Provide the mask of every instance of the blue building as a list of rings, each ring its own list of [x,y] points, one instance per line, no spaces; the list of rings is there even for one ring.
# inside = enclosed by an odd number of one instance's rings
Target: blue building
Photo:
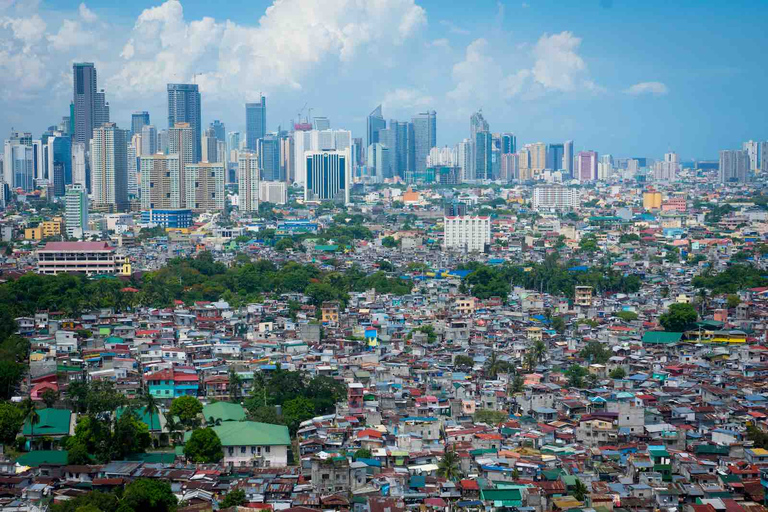
[[[147,224],[152,223],[167,228],[187,228],[191,226],[193,222],[193,217],[191,209],[154,209],[142,211],[142,223]]]

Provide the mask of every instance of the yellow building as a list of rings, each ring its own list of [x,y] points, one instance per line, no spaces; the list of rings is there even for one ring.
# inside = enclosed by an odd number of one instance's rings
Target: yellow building
[[[645,210],[660,209],[662,201],[660,192],[650,191],[643,193],[643,206]]]
[[[324,323],[338,323],[339,319],[339,302],[324,302],[321,307],[321,321]]]
[[[526,329],[527,333],[527,338],[531,341],[541,341],[543,338],[543,330],[539,327],[530,327]]]
[[[577,306],[588,307],[592,307],[593,288],[590,286],[575,286],[575,294],[574,301]]]
[[[460,313],[465,315],[472,314],[475,310],[475,297],[462,297],[455,300],[454,305],[455,309]]]
[[[38,226],[30,228],[25,228],[25,240],[41,240],[44,238],[59,236],[61,235],[62,223],[61,218],[55,218],[48,221],[44,221],[38,224]]]

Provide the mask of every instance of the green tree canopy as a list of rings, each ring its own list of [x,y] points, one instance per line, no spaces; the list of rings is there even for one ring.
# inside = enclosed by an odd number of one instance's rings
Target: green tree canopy
[[[193,396],[186,395],[175,398],[172,402],[169,411],[170,415],[178,417],[181,423],[189,427],[193,427],[199,423],[198,415],[202,413],[203,409],[203,406],[199,399]]]
[[[139,478],[125,487],[122,500],[136,512],[172,512],[176,510],[178,501],[172,491],[170,484],[166,481],[158,479],[153,479]]]
[[[215,431],[211,428],[204,428],[194,430],[184,447],[184,453],[186,458],[195,463],[212,463],[219,462],[223,457],[223,453],[221,441]]]
[[[670,305],[667,312],[663,314],[659,317],[659,321],[666,331],[673,332],[683,332],[692,326],[696,322],[698,315],[694,306],[690,304],[684,304],[677,303]]]

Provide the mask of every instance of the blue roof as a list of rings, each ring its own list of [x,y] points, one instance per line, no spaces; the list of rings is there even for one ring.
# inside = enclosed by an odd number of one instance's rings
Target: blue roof
[[[447,273],[451,275],[457,276],[461,278],[464,278],[473,272],[470,270],[453,270]]]
[[[574,272],[584,272],[588,271],[589,267],[584,265],[580,265],[582,266],[577,266],[571,267],[567,270]]]
[[[381,467],[381,462],[377,460],[373,459],[363,458],[357,458],[356,460],[357,462],[361,462],[369,466],[376,467]]]

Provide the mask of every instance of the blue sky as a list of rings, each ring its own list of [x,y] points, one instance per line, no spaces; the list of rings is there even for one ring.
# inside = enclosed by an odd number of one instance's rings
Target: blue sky
[[[450,2],[427,0],[279,0],[232,0],[225,2],[182,0],[118,2],[111,0],[0,0],[0,122],[7,132],[12,127],[38,133],[67,113],[71,89],[71,62],[96,61],[101,87],[106,89],[115,122],[126,127],[132,110],[150,110],[154,123],[165,128],[165,83],[197,80],[203,92],[203,122],[221,118],[230,130],[244,129],[243,103],[263,91],[268,97],[268,129],[287,125],[305,103],[313,108],[313,114],[331,117],[332,126],[351,129],[356,136],[364,136],[365,115],[381,102],[387,118],[405,119],[426,108],[438,113],[438,144],[451,145],[468,135],[470,112],[481,107],[493,130],[516,132],[519,143],[573,139],[576,147],[615,155],[659,157],[667,150],[676,150],[682,158],[713,159],[719,149],[739,147],[743,140],[768,140],[767,109],[763,96],[768,77],[766,65],[768,2],[691,2],[604,0],[555,1],[551,0]]]

